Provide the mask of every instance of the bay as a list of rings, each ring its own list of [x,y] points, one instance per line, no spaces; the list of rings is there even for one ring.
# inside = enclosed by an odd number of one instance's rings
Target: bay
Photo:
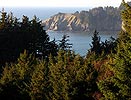
[[[51,31],[47,31],[48,35],[50,36],[50,40],[54,40],[53,39],[57,40],[61,40],[63,35],[67,35],[69,36],[68,40],[69,39],[68,43],[72,43],[73,44],[72,49],[73,50],[74,50],[76,54],[80,54],[81,56],[85,56],[90,48],[90,45],[92,41],[93,32],[67,32]],[[101,37],[101,41],[109,40],[111,36],[116,39],[118,37],[118,33],[120,32],[116,31],[109,31],[111,32],[107,31],[109,32],[105,31],[101,31],[100,33],[99,31],[99,36]]]
[[[90,8],[89,7],[81,8],[68,8],[60,7],[62,8],[56,7],[57,8],[52,7],[46,8],[47,7],[38,8],[40,7],[36,8],[32,8],[28,7],[26,8],[22,8],[16,7],[18,8],[13,7],[15,8],[5,8],[5,10],[7,13],[12,12],[14,16],[21,19],[23,15],[28,16],[30,20],[32,19],[35,14],[40,20],[44,20],[48,18],[49,18],[55,14],[60,13],[58,12],[67,13],[75,13],[77,11],[87,10],[87,12]],[[83,56],[85,56],[89,49],[90,49],[90,45],[92,41],[93,32],[63,32],[51,31],[47,31],[48,35],[49,33],[50,39],[51,40],[53,40],[55,38],[57,40],[61,40],[63,35],[66,34],[69,36],[69,40],[71,40],[68,42],[73,44],[73,45],[72,49],[77,53]],[[100,37],[101,35],[101,40],[104,41],[107,39],[109,39],[112,35],[112,37],[117,38],[118,35],[116,34],[119,32],[113,31],[108,32],[104,31],[100,31],[102,32],[99,32]]]

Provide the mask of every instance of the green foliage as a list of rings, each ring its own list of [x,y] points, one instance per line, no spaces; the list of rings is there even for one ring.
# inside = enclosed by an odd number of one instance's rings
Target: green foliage
[[[62,40],[58,41],[60,42],[59,45],[59,49],[62,50],[67,50],[71,48],[72,48],[72,44],[68,43],[69,39],[68,40],[69,36],[65,35],[63,35]]]
[[[131,95],[130,97],[131,91],[131,79],[130,81],[131,75],[130,76],[131,68],[130,70],[131,62],[131,38],[128,34],[124,35],[127,36],[122,38],[124,39],[120,39],[119,42],[117,50],[117,52],[114,56],[113,54],[112,62],[109,62],[109,66],[108,64],[110,70],[113,71],[114,75],[112,77],[108,78],[105,80],[100,81],[98,84],[99,87],[101,91],[106,99],[124,100],[128,100],[131,99]]]
[[[51,74],[50,78],[53,90],[51,96],[52,100],[76,100],[74,99],[80,100],[93,99],[92,94],[97,90],[97,86],[95,82],[95,81],[97,77],[97,72],[94,70],[92,65],[85,61],[88,61],[84,59],[78,55],[73,55],[70,51],[68,52],[63,51],[59,51],[57,58],[54,60],[57,62],[53,62],[53,59],[50,59],[51,63],[48,65],[50,65],[49,69],[50,67]]]
[[[131,77],[130,72],[131,74],[131,67],[130,69],[131,63],[131,44],[130,27],[131,22],[130,24],[131,7],[123,0],[123,3],[125,8],[122,12],[121,14],[123,23],[122,24],[122,31],[121,31],[118,39],[117,40],[117,45],[116,52],[111,54],[108,58],[109,59],[105,66],[107,66],[109,70],[113,72],[113,75],[97,82],[98,87],[103,95],[104,96],[100,99],[106,100],[104,99],[111,100],[130,100],[131,98],[131,81]]]
[[[96,58],[100,58],[101,55],[103,59],[105,55],[106,56],[109,54],[117,52],[116,51],[117,43],[117,39],[116,39],[112,37],[110,37],[110,40],[105,40],[103,43],[100,39],[100,37],[98,33],[100,33],[95,30],[92,38],[92,44],[90,45],[91,47],[87,55],[88,57],[92,57],[93,58],[94,56],[94,60]]]
[[[97,77],[97,72],[94,68],[94,67],[90,62],[88,59],[84,58],[79,55],[75,55],[75,53],[69,50],[69,51],[60,50],[58,53],[58,56],[54,57],[55,56],[50,55],[49,60],[40,60],[36,59],[33,55],[28,54],[26,50],[23,54],[21,54],[16,63],[8,64],[3,68],[3,71],[0,78],[0,97],[4,98],[8,97],[15,100],[19,99],[22,100],[26,98],[30,100],[43,100],[41,99],[48,100],[72,100],[76,99],[79,100],[93,99],[93,93],[98,90],[97,89],[96,81]],[[14,97],[13,93],[17,94]]]
[[[0,74],[0,98],[3,98],[7,100],[11,99],[16,100],[49,100],[95,100],[99,99],[108,100],[131,100],[131,67],[130,69],[131,63],[131,38],[129,30],[125,27],[126,31],[122,30],[119,37],[116,41],[113,37],[111,40],[106,40],[105,42],[101,42],[97,31],[94,32],[94,36],[92,38],[92,43],[91,48],[86,57],[82,57],[74,52],[70,50],[71,44],[67,43],[69,42],[68,36],[64,35],[58,46],[55,42],[55,38],[53,41],[49,41],[49,37],[43,29],[41,25],[39,20],[34,16],[33,20],[29,21],[28,16],[23,16],[22,22],[19,22],[17,18],[14,18],[12,14],[8,15],[8,17],[4,11],[2,13],[2,17],[0,20],[0,33],[3,33],[1,38],[0,43],[2,49],[0,52],[0,56],[1,54],[0,60],[5,59],[2,61],[12,61],[9,59],[18,59],[14,61],[16,62],[7,63],[3,68]],[[127,21],[126,25],[130,24],[130,7],[123,1],[126,8],[122,13],[122,17],[123,21]],[[112,73],[106,77],[102,75],[107,73],[107,70]],[[96,97],[100,91],[101,97],[96,98]],[[125,16],[129,15],[127,20]],[[11,50],[10,53],[6,51]],[[10,41],[6,41],[7,38]],[[99,77],[104,77],[100,79]],[[3,45],[3,41],[5,44]]]
[[[87,100],[87,99],[91,100],[94,99],[92,95],[96,90],[97,92],[97,86],[96,81],[98,74],[96,70],[95,70],[93,65],[91,64],[89,60],[85,59],[85,61],[82,67],[81,66],[77,73],[76,77],[76,81],[73,85],[73,91],[74,89],[73,94],[74,92],[73,97],[73,99],[83,100]]]
[[[37,58],[48,58],[48,55],[51,53],[54,57],[57,53],[57,46],[55,42],[49,40],[49,37],[41,24],[41,22],[35,15],[34,18],[31,20],[30,21],[28,17],[23,15],[22,21],[20,21],[15,17],[14,17],[12,13],[8,15],[7,14],[7,13],[3,11],[1,12],[0,27],[0,35],[1,33],[0,42],[0,48],[1,46],[0,55],[0,60],[2,63],[14,61],[19,57],[20,53],[23,53],[25,49],[31,54],[33,53]]]
[[[26,84],[27,86],[27,90],[32,100],[43,100],[41,99],[47,100],[49,95],[48,92],[49,94],[49,83],[48,79],[49,81],[48,77],[49,73],[48,74],[49,70],[48,72],[48,67],[45,61],[40,61],[42,62],[38,62],[38,63],[35,67],[33,72],[31,76],[30,82]]]
[[[124,3],[126,2],[123,0],[124,9],[121,13],[122,21],[122,27],[123,31],[128,32],[126,33],[130,34],[131,26],[131,5],[130,7],[128,3]]]
[[[17,63],[5,66],[3,69],[3,72],[1,76],[0,83],[1,92],[0,90],[0,96],[4,98],[8,97],[9,94],[10,97],[9,98],[13,99],[14,100],[18,100],[17,98],[21,98],[22,100],[26,99],[24,98],[31,100],[29,99],[34,100],[47,99],[49,94],[48,89],[49,89],[48,69],[47,65],[45,61],[38,61],[38,60],[33,57],[35,56],[29,55],[27,54],[25,50],[24,54],[21,54],[20,58],[19,58]],[[13,92],[11,94],[11,91],[13,91],[18,92],[18,94],[16,94],[16,98],[14,95]],[[25,97],[29,97],[27,98]]]
[[[117,46],[116,53],[109,57],[112,59],[112,60],[107,63],[107,65],[112,72],[113,72],[113,76],[109,77],[104,80],[102,80],[98,82],[98,86],[100,90],[103,94],[104,95],[103,99],[116,100],[130,100],[131,98],[131,79],[131,67],[130,69],[131,63],[131,44],[130,27],[130,6],[126,3],[123,1],[125,9],[122,14],[122,19],[124,23],[124,26],[122,27],[122,31],[121,31],[117,42]]]
[[[68,75],[67,68],[66,69],[67,65],[67,59],[65,58],[66,56],[66,54],[64,54],[64,51],[59,51],[58,56],[56,59],[57,59],[55,63],[50,63],[50,68],[49,66],[51,73],[51,77],[50,75],[51,79],[50,79],[52,86],[53,90],[51,95],[51,99],[54,100],[64,100],[62,99],[68,100],[68,96],[67,92],[68,88],[67,85],[69,81],[69,78],[68,80],[66,75]]]
[[[11,98],[15,100],[17,100],[17,98],[21,98],[22,100],[27,97],[28,100],[29,96],[27,92],[25,90],[25,83],[28,83],[30,80],[30,75],[32,72],[34,65],[36,62],[33,56],[30,55],[30,57],[26,52],[25,50],[24,54],[21,54],[20,58],[19,58],[17,63],[15,64],[8,65],[8,63],[3,69],[3,73],[1,74],[0,83],[1,88],[0,95],[1,96],[4,98]],[[14,95],[14,92],[16,92],[16,95]]]
[[[98,32],[95,30],[94,34],[92,38],[91,52],[95,52],[97,55],[101,53],[101,49],[100,36],[98,36]]]

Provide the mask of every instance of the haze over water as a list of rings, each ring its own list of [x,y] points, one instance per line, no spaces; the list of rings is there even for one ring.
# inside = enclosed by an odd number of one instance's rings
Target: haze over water
[[[23,15],[28,16],[31,20],[35,14],[40,20],[44,20],[60,12],[63,13],[75,13],[76,11],[80,11],[79,12],[83,10],[87,10],[87,11],[91,8],[85,7],[67,7],[69,8],[65,7],[5,7],[5,9],[4,7],[5,11],[9,13],[9,12],[13,12],[13,15],[16,16],[16,17],[21,19]]]

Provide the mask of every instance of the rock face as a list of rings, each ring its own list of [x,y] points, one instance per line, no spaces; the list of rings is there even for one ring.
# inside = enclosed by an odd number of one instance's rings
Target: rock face
[[[59,13],[55,15],[48,19],[44,21],[43,20],[43,24],[47,30],[62,31],[87,31],[88,29],[88,22],[85,22],[83,23],[79,16],[78,16],[75,14],[61,13]]]
[[[78,11],[74,13],[59,13],[51,17],[50,18],[43,21],[42,20],[42,25],[44,25],[46,30],[63,31],[91,31],[95,30],[102,31],[117,31],[121,29],[121,23],[120,8],[108,7],[97,7],[99,8],[95,8],[88,10],[90,11],[84,11],[78,12]]]

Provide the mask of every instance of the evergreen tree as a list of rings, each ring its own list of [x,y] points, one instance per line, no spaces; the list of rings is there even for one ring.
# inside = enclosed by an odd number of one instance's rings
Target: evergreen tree
[[[49,58],[47,57],[51,54],[55,56],[57,55],[58,47],[55,42],[56,41],[50,41],[49,37],[45,30],[44,31],[42,24],[41,26],[41,22],[35,15],[34,18],[31,20],[30,21],[28,17],[23,15],[22,21],[21,21],[12,15],[14,14],[12,13],[7,16],[7,13],[3,11],[1,12],[0,27],[0,35],[1,33],[0,42],[0,64],[2,64],[2,65],[6,62],[16,61],[16,60],[20,55],[20,53],[23,53],[25,49],[26,50],[31,54],[33,53],[36,57],[43,58]]]
[[[52,89],[51,95],[51,99],[56,100],[88,100],[86,99],[94,100],[93,95],[93,93],[97,90],[97,86],[95,81],[96,81],[97,76],[97,72],[94,70],[93,65],[89,64],[89,62],[88,60],[84,60],[80,55],[75,55],[72,53],[63,51],[59,51],[58,54],[59,55],[55,58],[50,57],[49,66],[51,75],[50,78]]]
[[[50,63],[49,61],[50,67],[49,65],[51,76],[50,76],[51,78],[50,79],[53,91],[52,90],[51,99],[54,100],[66,100],[70,99],[68,97],[68,90],[69,86],[68,88],[69,84],[68,83],[70,79],[69,80],[69,76],[67,79],[67,75],[69,75],[68,73],[67,66],[68,62],[67,64],[67,53],[66,55],[65,51],[62,51],[62,50],[58,52],[58,58],[57,56],[56,61],[55,63],[51,57],[50,59]]]
[[[30,100],[30,97],[27,91],[25,91],[26,89],[26,85],[30,80],[30,76],[33,72],[33,70],[35,66],[34,66],[36,62],[34,59],[34,57],[30,55],[30,56],[28,55],[26,51],[25,50],[24,54],[21,54],[20,58],[19,58],[17,63],[15,64],[7,64],[3,69],[3,71],[1,75],[0,82],[0,86],[1,90],[0,93],[0,97],[3,97],[4,99],[11,100],[9,99],[15,100],[19,100],[17,99],[24,100],[26,98],[28,100],[28,99]]]
[[[72,86],[72,90],[74,90],[70,93],[72,93],[72,97],[71,95],[72,100],[77,100],[75,99],[80,100],[89,100],[87,99],[91,100],[95,100],[95,97],[94,99],[93,94],[96,93],[94,92],[98,90],[96,82],[97,77],[98,73],[97,72],[94,68],[94,66],[88,61],[90,60],[85,59],[83,66],[81,66],[79,70],[77,70],[76,78],[75,82],[73,82]]]
[[[131,91],[131,79],[130,81],[131,76],[130,74],[131,70],[130,65],[131,67],[131,57],[130,59],[131,55],[131,38],[127,33],[124,38],[123,36],[123,39],[119,40],[119,43],[117,48],[117,52],[114,56],[113,54],[113,58],[109,58],[112,59],[107,65],[110,70],[114,72],[112,73],[115,74],[111,77],[107,77],[107,79],[100,81],[98,84],[99,87],[104,96],[105,99],[109,99],[122,100],[127,100],[131,99],[131,95],[130,97]]]
[[[28,92],[31,98],[31,100],[44,100],[42,99],[47,100],[49,100],[49,91],[50,87],[49,76],[49,69],[46,63],[46,61],[39,61],[35,67],[33,72],[31,76],[30,82],[28,83],[27,84],[26,89]]]
[[[100,36],[98,36],[98,33],[100,33],[95,30],[94,34],[92,38],[92,45],[90,45],[91,47],[91,52],[95,52],[97,55],[101,53],[101,49]]]
[[[6,25],[7,18],[7,14],[4,10],[4,8],[3,8],[1,13],[0,26],[0,30],[4,28]]]
[[[113,72],[113,76],[109,77],[108,76],[105,80],[101,80],[98,84],[100,90],[103,94],[104,95],[103,99],[116,100],[130,100],[131,98],[131,79],[131,60],[131,44],[130,27],[130,8],[131,8],[128,4],[124,2],[124,0],[123,1],[125,9],[122,14],[122,18],[123,22],[127,22],[128,23],[124,23],[124,30],[123,28],[118,39],[117,45],[117,49],[116,53],[109,57],[109,59],[112,59],[107,63],[107,67]],[[128,17],[127,18],[127,19],[124,18]]]
[[[128,33],[129,34],[131,34],[130,29],[131,31],[131,7],[129,6],[130,5],[124,2],[126,1],[122,0],[123,1],[124,9],[121,14],[122,20],[122,30]]]
[[[72,44],[68,43],[69,39],[66,39],[70,37],[66,35],[65,36],[64,34],[61,41],[60,39],[59,48],[61,50],[67,50],[71,48],[72,46]]]

